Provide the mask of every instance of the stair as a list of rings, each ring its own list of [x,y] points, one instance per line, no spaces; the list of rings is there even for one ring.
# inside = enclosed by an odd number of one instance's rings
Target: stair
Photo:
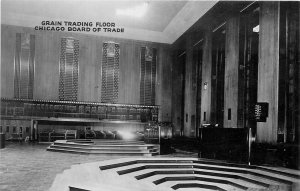
[[[69,191],[71,186],[74,191],[77,189],[93,191],[101,190],[114,191],[125,190],[139,191],[141,190],[146,191],[150,190],[165,191],[177,190],[180,191],[206,190],[241,191],[294,191],[299,190],[300,171],[276,168],[272,168],[259,166],[252,166],[215,161],[201,160],[193,158],[170,158],[152,157],[150,158],[126,158],[83,164],[71,167],[71,169],[66,170],[56,178],[50,190],[62,190]]]
[[[159,145],[147,144],[141,141],[135,141],[113,140],[92,140],[94,141],[88,140],[57,140],[47,148],[47,151],[59,152],[79,154],[88,154],[101,155],[112,156],[116,155],[125,156],[153,156],[159,154]]]

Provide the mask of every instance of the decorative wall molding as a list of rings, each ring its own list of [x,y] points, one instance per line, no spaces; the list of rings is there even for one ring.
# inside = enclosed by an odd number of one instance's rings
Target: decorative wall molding
[[[154,105],[155,103],[155,94],[156,80],[156,76],[157,50],[154,48],[150,48],[146,46],[147,47],[141,47],[141,71],[140,92],[140,104],[147,105]]]
[[[32,99],[33,97],[34,74],[35,56],[35,35],[33,35],[25,33],[17,33],[16,36],[16,45],[14,61],[14,98]]]
[[[59,69],[60,73],[59,88],[59,100],[62,100],[77,101],[78,87],[78,73],[79,65],[78,67],[79,61],[79,41],[75,39],[71,38],[62,38],[61,41],[61,45],[60,64]]]
[[[118,101],[119,89],[119,67],[120,49],[120,45],[116,43],[112,42],[105,42],[104,44],[103,42],[103,47],[102,66],[101,73],[102,79],[101,98],[101,102],[106,103],[117,103]]]

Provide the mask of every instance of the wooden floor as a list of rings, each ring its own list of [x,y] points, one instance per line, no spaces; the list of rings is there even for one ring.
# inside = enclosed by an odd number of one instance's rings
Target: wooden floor
[[[146,157],[142,158],[127,158],[103,161],[78,165],[74,165],[60,174],[57,175],[49,191],[54,191],[58,190],[65,191],[74,191],[83,190],[96,191],[100,190],[111,191],[159,191],[178,190],[180,191],[211,190],[242,191],[243,190],[260,191],[264,190],[281,191],[290,190],[294,191],[299,190],[300,172],[293,170],[256,166],[251,166],[214,161],[202,160],[195,158],[173,158],[151,157]]]

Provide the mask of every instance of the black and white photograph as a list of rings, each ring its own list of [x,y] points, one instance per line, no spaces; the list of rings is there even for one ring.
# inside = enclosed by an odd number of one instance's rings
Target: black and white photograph
[[[0,0],[1,15],[0,84],[0,190],[7,191],[243,191],[300,191],[300,19],[300,1],[273,1],[247,0],[243,1],[211,0]]]

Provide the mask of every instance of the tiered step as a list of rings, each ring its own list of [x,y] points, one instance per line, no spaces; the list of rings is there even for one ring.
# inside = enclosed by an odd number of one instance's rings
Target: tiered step
[[[94,144],[94,142],[90,139],[75,139],[73,140],[66,140],[66,142],[71,143],[75,143],[90,144]]]
[[[111,140],[92,140],[94,141],[88,140],[57,140],[47,148],[47,151],[62,152],[71,153],[84,154],[88,154],[111,155],[134,156],[151,156],[159,154],[159,145],[147,144],[141,141],[137,141]]]
[[[57,176],[50,190],[85,190],[94,191],[98,190],[117,191],[121,190],[128,191],[152,190],[163,191],[177,190],[181,191],[204,190],[249,191],[294,191],[299,190],[300,172],[281,169],[257,166],[252,166],[219,162],[215,161],[200,160],[193,158],[129,158],[127,159],[119,159],[85,164],[74,166],[69,170],[65,170],[63,174]]]

